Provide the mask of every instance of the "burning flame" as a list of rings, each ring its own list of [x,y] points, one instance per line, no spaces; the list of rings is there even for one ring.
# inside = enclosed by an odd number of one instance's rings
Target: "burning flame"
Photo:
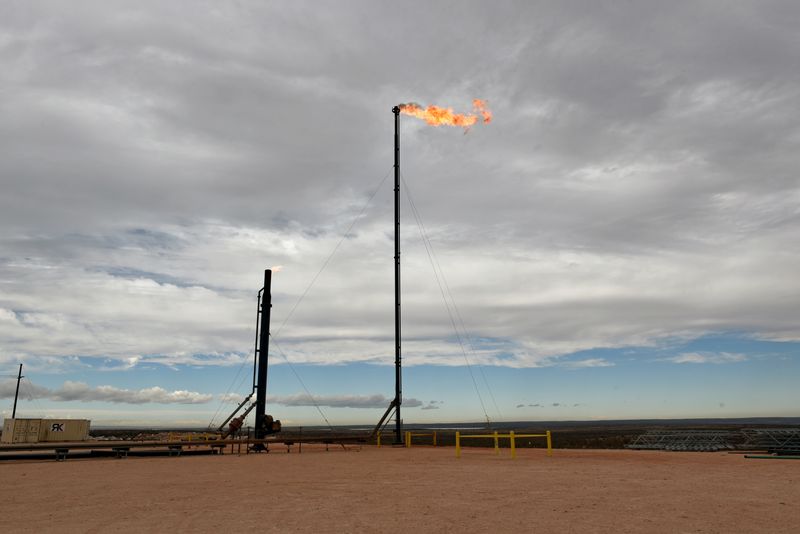
[[[276,273],[281,271],[283,268],[283,266],[281,265],[276,265],[271,267],[271,270]]]
[[[400,113],[413,116],[423,120],[429,124],[437,127],[441,125],[454,126],[459,126],[467,130],[481,119],[483,123],[488,124],[492,119],[492,112],[486,108],[486,104],[483,100],[477,99],[473,99],[473,113],[469,114],[460,114],[454,113],[452,108],[444,108],[432,105],[425,108],[415,103],[399,104]]]

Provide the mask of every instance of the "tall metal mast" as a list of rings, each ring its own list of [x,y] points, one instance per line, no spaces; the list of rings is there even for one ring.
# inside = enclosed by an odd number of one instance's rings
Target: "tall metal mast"
[[[391,109],[395,116],[394,143],[394,190],[395,258],[395,400],[394,398],[396,421],[396,427],[395,444],[403,443],[402,432],[401,405],[402,401],[401,352],[401,297],[400,258],[400,206],[399,153],[399,117],[400,109],[398,105]]]
[[[394,215],[395,273],[395,396],[372,432],[373,436],[383,428],[384,423],[394,410],[395,416],[395,436],[394,445],[403,445],[403,431],[401,414],[402,394],[401,347],[401,289],[400,266],[400,200],[399,147],[399,119],[400,107],[396,106],[391,109],[395,116],[394,145]]]
[[[262,440],[267,434],[264,423],[266,411],[266,395],[270,325],[271,297],[271,279],[272,273],[271,269],[266,269],[264,276],[264,281],[263,294],[261,300],[261,315],[260,334],[258,352],[258,366],[257,370],[255,420],[255,437]]]
[[[16,414],[17,403],[18,397],[21,378],[23,378],[22,372],[23,364],[19,363],[19,370],[17,379],[16,390],[14,399],[14,403],[12,413],[12,419],[14,419]]]

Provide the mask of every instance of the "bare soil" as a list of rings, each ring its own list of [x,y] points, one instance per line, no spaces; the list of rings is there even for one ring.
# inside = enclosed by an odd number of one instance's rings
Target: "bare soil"
[[[553,457],[546,457],[543,450],[523,449],[513,461],[506,449],[498,458],[491,449],[465,449],[457,460],[452,447],[399,449],[388,447],[341,448],[304,445],[302,454],[278,449],[266,454],[46,461],[11,461],[0,463],[0,532],[232,532],[236,531],[342,533],[348,532],[393,533],[460,532],[627,533],[800,533],[800,461],[746,459],[739,454],[601,450],[555,450]]]

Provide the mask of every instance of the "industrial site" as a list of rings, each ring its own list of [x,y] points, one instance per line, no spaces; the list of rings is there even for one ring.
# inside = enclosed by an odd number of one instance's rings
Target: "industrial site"
[[[202,532],[353,533],[494,532],[784,534],[800,533],[800,179],[799,6],[787,1],[669,3],[481,1],[215,2],[34,2],[9,2],[0,13],[0,329],[0,533]]]

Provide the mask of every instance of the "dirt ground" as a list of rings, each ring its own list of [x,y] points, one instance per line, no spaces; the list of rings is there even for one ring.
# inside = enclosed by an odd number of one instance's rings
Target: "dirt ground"
[[[556,450],[550,459],[540,450],[522,449],[513,461],[506,450],[498,458],[491,449],[465,449],[462,458],[456,459],[452,448],[379,449],[371,446],[349,450],[304,446],[302,454],[277,449],[267,454],[46,461],[11,461],[0,463],[0,532],[234,532],[238,531],[339,533],[356,532],[406,533],[457,532],[627,533],[800,533],[800,461],[746,459],[740,455],[721,453],[681,453],[653,451]]]

